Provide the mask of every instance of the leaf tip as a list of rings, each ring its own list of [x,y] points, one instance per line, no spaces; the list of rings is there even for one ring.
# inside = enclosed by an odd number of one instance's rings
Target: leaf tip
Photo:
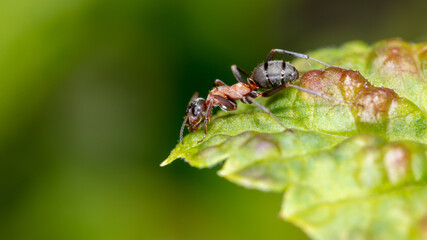
[[[160,167],[163,167],[171,163],[172,162],[168,159],[164,160],[160,165]]]
[[[160,167],[163,167],[170,164],[171,163],[175,160],[180,157],[179,154],[176,154],[177,150],[176,147],[170,154],[160,165]]]

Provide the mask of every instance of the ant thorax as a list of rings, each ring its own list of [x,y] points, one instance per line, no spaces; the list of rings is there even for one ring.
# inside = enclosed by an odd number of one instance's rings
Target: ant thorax
[[[216,87],[211,90],[208,96],[208,101],[216,96],[220,96],[227,99],[238,100],[252,92],[252,90],[250,86],[246,84],[240,82],[229,86],[225,85]],[[215,106],[215,101],[214,104]]]

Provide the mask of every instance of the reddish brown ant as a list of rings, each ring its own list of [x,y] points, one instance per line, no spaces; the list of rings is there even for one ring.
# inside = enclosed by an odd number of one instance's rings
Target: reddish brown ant
[[[247,73],[246,71],[235,65],[231,66],[233,74],[238,81],[236,84],[229,86],[217,78],[214,84],[214,88],[210,91],[206,100],[198,97],[197,91],[191,99],[186,112],[185,118],[180,131],[180,142],[182,143],[184,129],[187,124],[190,132],[197,131],[204,119],[204,136],[199,142],[203,141],[207,134],[207,125],[211,118],[213,107],[218,106],[223,110],[227,111],[231,111],[237,108],[236,100],[240,100],[244,103],[249,104],[253,103],[268,114],[286,130],[288,130],[274,115],[271,111],[253,99],[259,97],[269,97],[285,88],[291,87],[308,93],[335,101],[348,104],[353,104],[353,103],[336,99],[318,92],[313,91],[290,83],[299,78],[299,72],[291,63],[280,60],[271,60],[276,53],[280,53],[317,62],[327,67],[332,66],[313,58],[305,54],[298,53],[280,49],[273,49],[269,53],[265,62],[260,64],[254,68],[252,74]],[[242,78],[241,73],[247,77],[247,82]],[[265,92],[258,92],[261,88]]]

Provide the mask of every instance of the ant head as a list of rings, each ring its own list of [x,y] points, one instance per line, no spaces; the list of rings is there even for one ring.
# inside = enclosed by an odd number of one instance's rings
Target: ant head
[[[189,131],[193,132],[194,131],[198,130],[200,124],[205,117],[206,113],[206,110],[205,99],[201,98],[195,98],[190,104],[187,109],[186,116],[187,120],[186,123],[188,126]]]
[[[194,132],[198,129],[200,124],[205,117],[206,114],[206,110],[205,99],[201,98],[198,98],[198,93],[196,92],[191,99],[191,100],[187,108],[185,118],[182,124],[180,132],[180,141],[182,144],[183,140],[183,134],[185,126],[187,125],[190,132]]]

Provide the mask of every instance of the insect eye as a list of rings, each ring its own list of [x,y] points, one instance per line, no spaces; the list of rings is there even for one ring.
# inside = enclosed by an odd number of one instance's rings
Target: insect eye
[[[195,117],[196,116],[200,114],[200,111],[198,107],[194,107],[193,109],[192,107],[192,113]]]

